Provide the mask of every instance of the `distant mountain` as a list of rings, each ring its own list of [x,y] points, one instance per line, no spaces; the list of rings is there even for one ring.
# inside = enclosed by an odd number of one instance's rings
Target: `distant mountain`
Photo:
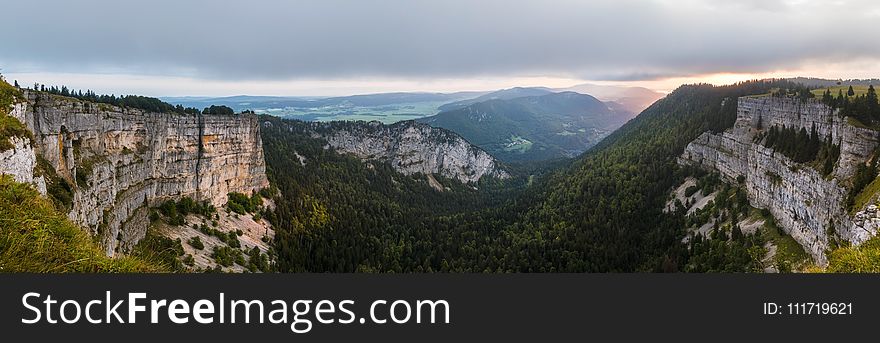
[[[258,113],[308,121],[353,120],[376,120],[389,123],[425,117],[439,112],[438,107],[447,103],[481,96],[487,92],[425,93],[413,93],[399,92],[332,97],[291,97],[269,96],[249,96],[245,95],[225,97],[166,97],[161,99],[167,102],[187,107],[204,108],[213,105],[222,105],[230,107],[237,111],[252,110]]]
[[[333,97],[256,96],[243,95],[223,97],[163,97],[162,100],[173,104],[178,104],[188,107],[202,108],[212,105],[225,105],[237,110],[293,107],[294,108],[317,108],[344,104],[367,107],[409,103],[454,101],[471,97],[475,97],[485,94],[485,92],[428,93],[418,93],[396,92]]]
[[[161,97],[160,99],[164,101],[175,105],[179,104],[185,107],[203,108],[213,105],[222,105],[230,107],[237,111],[260,108],[287,107],[294,107],[307,106],[314,104],[315,98],[301,97],[261,96],[237,95],[238,96],[218,97],[195,97],[191,96],[177,97]]]
[[[620,108],[633,113],[639,113],[646,108],[661,98],[665,96],[665,94],[642,87],[611,86],[590,84],[581,84],[572,87],[555,89],[553,91],[571,91],[591,95],[602,101],[609,102],[614,102],[618,104]]]
[[[631,118],[634,114],[614,108],[592,96],[573,92],[562,92],[508,99],[496,98],[474,103],[450,110],[444,111],[436,115],[417,120],[431,125],[448,129],[459,134],[469,141],[505,161],[532,161],[575,156],[581,153]],[[514,92],[524,93],[545,91],[520,89]],[[510,95],[509,91],[500,95]]]
[[[516,87],[508,89],[504,89],[481,95],[477,97],[446,104],[439,107],[439,111],[447,111],[462,108],[472,104],[496,99],[505,100],[531,96],[539,96],[554,93],[554,91],[548,88],[542,87]]]

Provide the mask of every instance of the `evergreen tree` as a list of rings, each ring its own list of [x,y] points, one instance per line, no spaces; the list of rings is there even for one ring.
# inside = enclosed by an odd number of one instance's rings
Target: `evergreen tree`
[[[865,97],[866,103],[866,107],[867,115],[872,123],[880,120],[880,104],[878,104],[878,97],[874,88],[871,84],[868,89],[867,93]]]
[[[850,97],[855,95],[855,93],[853,87],[850,85],[847,92],[847,95],[850,96]]]
[[[826,89],[826,90],[823,94],[822,102],[823,101],[826,105],[834,107],[834,99],[830,91],[830,89]]]

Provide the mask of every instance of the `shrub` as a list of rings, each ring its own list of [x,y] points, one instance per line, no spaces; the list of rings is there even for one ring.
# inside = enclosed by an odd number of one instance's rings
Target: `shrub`
[[[234,264],[245,265],[244,257],[241,251],[237,249],[224,246],[214,246],[211,256],[218,264],[225,267],[229,267]]]
[[[240,193],[233,192],[228,194],[227,208],[231,211],[238,214],[253,213],[257,211],[263,204],[262,197],[257,194],[250,196]]]
[[[195,260],[194,262],[194,258],[191,254],[187,254],[183,259],[182,261],[183,263],[184,264],[191,267],[194,266]]]
[[[204,245],[199,236],[195,236],[190,239],[187,243],[195,249],[198,250],[202,250],[204,249]]]

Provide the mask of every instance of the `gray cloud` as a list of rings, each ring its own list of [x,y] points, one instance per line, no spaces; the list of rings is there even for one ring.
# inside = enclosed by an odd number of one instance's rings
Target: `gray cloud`
[[[522,1],[500,0],[478,1],[339,1],[139,1],[15,1],[2,4],[4,30],[0,30],[0,67],[13,72],[76,72],[169,75],[221,80],[274,80],[304,78],[397,77],[409,78],[550,75],[598,80],[634,80],[717,72],[764,72],[805,63],[880,56],[874,23],[879,21],[880,4],[875,1],[749,1],[732,6],[725,1]]]

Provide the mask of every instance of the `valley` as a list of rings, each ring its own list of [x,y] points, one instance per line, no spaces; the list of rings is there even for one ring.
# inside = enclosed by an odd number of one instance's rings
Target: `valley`
[[[345,121],[251,113],[248,108],[206,104],[203,98],[176,106],[149,98],[114,98],[102,103],[98,96],[58,95],[59,91],[4,87],[4,137],[9,143],[1,153],[5,187],[17,190],[1,202],[4,211],[23,211],[10,197],[24,195],[46,199],[68,227],[80,227],[95,241],[78,244],[146,270],[220,272],[768,272],[877,270],[872,256],[877,226],[877,131],[869,128],[878,116],[876,94],[871,87],[846,99],[828,99],[824,93],[787,80],[762,80],[725,86],[683,85],[637,115],[586,94],[540,88],[518,88],[486,93],[424,94],[410,93],[337,99],[259,99],[280,107],[284,101],[347,103],[368,107],[431,102],[438,113],[419,115],[418,120]],[[5,255],[3,265],[28,270]],[[242,106],[255,99],[238,98],[227,100]]]
[[[435,115],[417,121],[448,129],[460,134],[466,139],[502,160],[509,162],[536,161],[575,157],[598,142],[635,115],[620,110],[591,96],[572,92],[555,93],[540,89],[542,95],[507,98],[509,92],[492,93],[469,102],[448,104],[446,110]],[[518,90],[519,95],[525,90]]]

